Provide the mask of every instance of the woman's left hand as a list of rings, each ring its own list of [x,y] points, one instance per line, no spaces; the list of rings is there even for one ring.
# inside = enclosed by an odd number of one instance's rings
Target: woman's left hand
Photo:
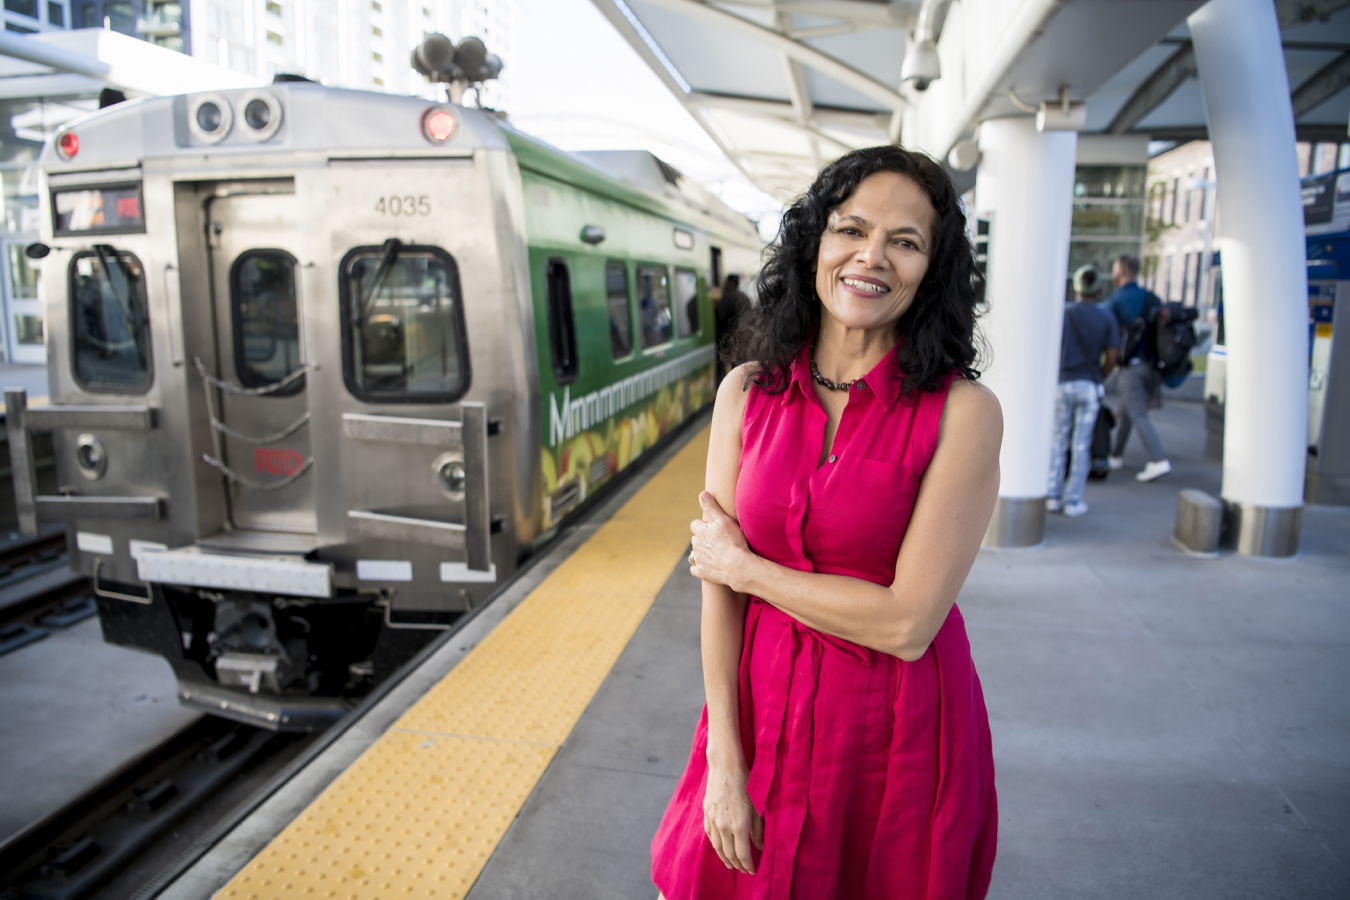
[[[704,517],[691,523],[691,530],[693,534],[690,567],[691,574],[705,581],[724,585],[740,593],[748,566],[755,558],[737,521],[726,514],[710,492],[704,491],[698,496]]]

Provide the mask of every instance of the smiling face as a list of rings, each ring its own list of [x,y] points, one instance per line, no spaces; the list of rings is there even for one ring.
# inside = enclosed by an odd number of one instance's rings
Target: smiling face
[[[823,304],[823,320],[832,319],[847,330],[889,329],[908,309],[927,270],[932,249],[932,228],[936,213],[926,192],[910,178],[893,172],[879,172],[862,180],[853,194],[831,212],[820,243],[815,279],[817,292]],[[822,329],[832,324],[822,320]]]

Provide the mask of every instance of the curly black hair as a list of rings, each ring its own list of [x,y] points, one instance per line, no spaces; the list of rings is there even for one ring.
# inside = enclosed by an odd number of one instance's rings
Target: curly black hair
[[[971,380],[979,377],[974,327],[983,285],[954,185],[941,165],[928,156],[892,145],[855,150],[825,167],[805,194],[785,211],[776,241],[769,247],[758,279],[757,302],[743,315],[724,356],[728,366],[747,361],[759,363],[748,378],[769,393],[780,393],[790,382],[790,367],[820,326],[821,302],[814,285],[818,253],[830,212],[848,199],[866,177],[881,172],[894,172],[910,178],[926,192],[935,212],[929,265],[913,302],[895,325],[900,344],[894,357],[904,396],[912,398],[917,391],[934,391],[945,374],[954,369]]]

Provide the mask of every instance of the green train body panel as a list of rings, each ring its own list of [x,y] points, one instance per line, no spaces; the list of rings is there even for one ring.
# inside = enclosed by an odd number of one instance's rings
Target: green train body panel
[[[637,188],[516,132],[506,131],[521,171],[541,399],[542,526],[545,530],[715,396],[715,342],[713,305],[709,290],[710,243],[747,247],[757,238]],[[560,385],[550,340],[547,272],[551,260],[563,262],[568,274],[578,362],[575,377]],[[638,267],[655,267],[665,271],[672,339],[655,347],[643,348],[639,303]],[[606,267],[614,262],[625,266],[633,352],[616,360],[612,349]],[[675,286],[677,272],[693,272],[697,283],[697,329],[681,338]],[[586,226],[603,227],[606,237],[597,245],[580,239]]]

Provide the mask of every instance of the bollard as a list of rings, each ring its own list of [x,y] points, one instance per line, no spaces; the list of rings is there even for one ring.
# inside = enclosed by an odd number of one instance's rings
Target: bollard
[[[1180,492],[1173,541],[1185,552],[1210,558],[1217,557],[1223,513],[1223,504],[1217,499],[1198,489],[1185,489]]]

